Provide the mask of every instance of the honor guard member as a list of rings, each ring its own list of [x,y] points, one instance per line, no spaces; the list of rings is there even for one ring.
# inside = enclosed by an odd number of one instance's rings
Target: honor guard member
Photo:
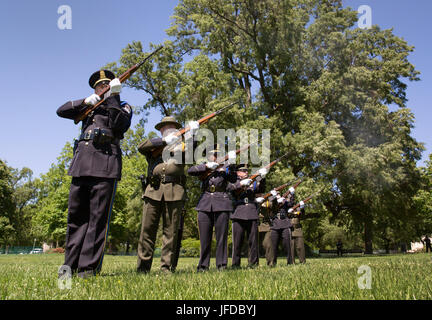
[[[270,227],[271,225],[271,221],[270,217],[273,217],[272,211],[274,208],[272,205],[273,201],[272,198],[277,196],[278,192],[274,190],[271,190],[272,196],[264,201],[263,202],[260,207],[260,211],[259,218],[260,218],[258,227],[260,243],[261,243],[264,250],[264,255],[268,266],[272,266],[274,259],[274,254],[272,245],[271,240],[271,231]]]
[[[233,210],[232,199],[227,185],[236,181],[237,177],[234,164],[225,164],[219,168],[216,161],[220,152],[218,145],[215,145],[213,150],[209,152],[207,163],[194,166],[188,169],[188,174],[192,176],[202,176],[209,169],[214,171],[202,182],[201,187],[202,192],[196,207],[198,214],[198,223],[200,242],[200,258],[197,268],[197,272],[209,270],[211,250],[211,245],[213,233],[213,228],[215,229],[216,243],[216,265],[219,271],[227,268],[228,252],[228,248],[227,243],[229,223],[229,216]]]
[[[304,238],[302,230],[302,226],[300,222],[300,216],[304,215],[305,210],[304,209],[304,204],[301,200],[300,205],[300,210],[294,213],[292,209],[289,209],[288,216],[292,225],[291,230],[291,259],[294,264],[295,262],[295,251],[299,259],[300,263],[306,263],[305,255],[305,251]]]
[[[292,264],[291,253],[291,223],[288,217],[288,213],[289,209],[295,204],[295,199],[293,191],[289,190],[291,191],[290,197],[289,195],[287,199],[278,195],[275,197],[271,197],[272,204],[273,208],[273,216],[271,220],[271,235],[270,233],[271,242],[274,254],[274,258],[270,265],[271,266],[276,266],[277,262],[277,255],[279,243],[282,242],[283,248],[285,253],[287,257],[287,264]]]
[[[258,224],[259,217],[258,212],[259,205],[264,201],[264,198],[256,196],[265,192],[265,176],[268,172],[267,168],[262,168],[257,172],[261,175],[254,181],[248,178],[248,166],[246,164],[239,167],[237,173],[237,180],[232,188],[235,199],[234,201],[235,205],[234,211],[231,216],[232,224],[232,237],[233,241],[232,264],[234,268],[240,267],[241,259],[241,251],[245,235],[247,235],[249,252],[248,257],[248,267],[258,266],[259,262]]]
[[[100,95],[106,86],[110,86],[110,90],[106,95],[105,101],[82,121],[81,135],[74,145],[74,153],[68,173],[73,177],[70,189],[68,207],[68,216],[64,265],[69,266],[72,272],[78,272],[78,276],[83,277],[96,274],[101,270],[105,245],[107,239],[109,224],[117,183],[121,178],[122,161],[120,145],[120,141],[130,126],[132,114],[131,108],[127,103],[120,100],[121,84],[111,71],[101,70],[92,74],[89,80],[90,87],[96,92],[87,98],[67,102],[57,110],[58,116],[75,120],[84,110],[100,101]]]
[[[179,224],[186,197],[185,187],[186,183],[186,177],[184,173],[184,160],[185,144],[180,137],[176,137],[175,132],[182,127],[173,117],[168,116],[163,118],[161,122],[155,125],[155,129],[161,132],[162,138],[149,139],[140,144],[138,149],[141,154],[145,155],[148,163],[147,182],[143,194],[144,202],[141,229],[137,253],[138,257],[137,268],[138,272],[148,273],[151,269],[156,239],[160,219],[162,216],[162,230],[161,271],[165,273],[174,272],[177,262],[176,251],[179,239]],[[164,153],[153,154],[156,149],[168,147],[170,157],[166,158]],[[193,121],[189,123],[192,133],[199,128],[198,122]],[[180,161],[176,161],[179,158],[175,155],[180,155]]]

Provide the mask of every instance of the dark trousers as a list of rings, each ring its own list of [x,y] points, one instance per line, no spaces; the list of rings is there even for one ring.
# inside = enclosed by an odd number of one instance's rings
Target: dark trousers
[[[249,252],[248,257],[248,262],[249,266],[255,265],[259,265],[258,246],[258,220],[246,220],[234,219],[232,223],[233,250],[232,255],[232,266],[240,266],[241,260],[241,251],[244,239],[245,234],[247,235]]]
[[[215,230],[216,242],[216,265],[218,268],[227,266],[228,254],[227,240],[228,232],[229,212],[208,212],[198,211],[198,224],[200,240],[200,258],[198,266],[198,270],[203,269],[208,269],[209,267],[211,252],[211,245],[213,233],[213,226]]]
[[[293,263],[295,263],[295,254],[297,253],[300,263],[306,263],[305,254],[304,237],[291,237],[291,258]]]
[[[271,236],[272,249],[273,247],[274,256],[273,260],[271,264],[273,266],[275,266],[277,262],[277,255],[279,243],[282,242],[283,247],[285,255],[287,256],[287,264],[292,264],[293,262],[291,258],[291,248],[290,250],[291,242],[291,233],[290,228],[285,228],[283,229],[273,229],[272,228],[270,238]]]
[[[265,257],[266,261],[268,266],[272,266],[275,258],[275,255],[273,251],[273,248],[271,240],[271,231],[269,230],[270,231],[260,233],[260,237],[261,236],[263,240],[262,241]]]
[[[426,254],[428,252],[432,252],[431,244],[426,244]]]
[[[109,223],[113,205],[117,183],[115,179],[88,177],[74,177],[71,182],[69,197],[65,257],[64,264],[70,267],[73,272],[91,272],[96,273],[101,270],[105,246],[109,228]]]
[[[158,201],[145,197],[144,202],[141,230],[137,252],[138,257],[137,270],[141,272],[149,272],[152,265],[154,251],[157,234],[160,219],[162,216],[162,232],[161,269],[166,269],[174,272],[177,264],[177,250],[180,220],[184,203],[184,201]]]
[[[342,256],[343,253],[342,248],[337,248],[337,256]]]

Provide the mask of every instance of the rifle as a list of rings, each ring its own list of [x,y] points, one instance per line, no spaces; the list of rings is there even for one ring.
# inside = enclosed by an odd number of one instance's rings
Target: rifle
[[[206,124],[209,120],[218,115],[224,111],[239,103],[240,102],[234,102],[202,118],[198,120],[199,125]],[[152,157],[158,157],[163,151],[165,147],[166,146],[163,146],[155,148],[152,151]],[[190,127],[186,127],[181,129],[174,133],[175,136],[179,137],[191,130],[190,129]]]
[[[278,158],[271,162],[267,165],[260,169],[266,168],[267,169],[269,169],[284,158],[289,154],[287,153],[284,154],[284,155]],[[258,176],[260,176],[259,172],[254,174],[247,179],[251,179],[251,181],[249,185],[243,186],[243,188],[237,191],[237,195],[238,194],[243,191],[240,191],[246,189],[247,189]]]
[[[315,193],[303,200],[303,203],[305,203],[309,201],[315,196],[319,193],[317,192]],[[300,203],[298,203],[292,207],[293,211],[295,211],[300,205]]]
[[[284,189],[288,186],[295,182],[296,180],[289,182],[282,185],[273,189],[274,190],[278,192],[279,191],[280,191]],[[269,192],[262,196],[265,199],[269,198],[271,196],[271,192]],[[298,186],[299,183],[295,185],[294,188],[297,186]]]
[[[101,99],[99,102],[94,105],[87,108],[80,114],[74,119],[74,123],[77,124],[84,119],[94,110],[103,103],[106,99],[102,97],[110,90],[109,86],[103,90],[99,96]],[[162,46],[161,46],[151,53],[143,60],[130,68],[119,77],[120,82],[122,83],[126,81],[132,74],[146,62],[147,62],[149,58],[155,54],[164,47]]]
[[[203,173],[199,178],[199,179],[203,181],[207,178],[215,171],[223,166],[225,162],[229,159],[229,155],[227,154],[226,156],[220,159],[219,160],[218,158],[216,162],[220,165],[213,170],[207,168],[206,172]],[[236,153],[236,155],[245,150],[250,149],[248,148],[252,145],[251,144],[247,144],[247,145],[240,148],[235,151]]]
[[[293,187],[295,189],[304,181],[302,180],[301,180],[297,182]],[[290,193],[290,191],[287,191],[282,197],[286,198]]]

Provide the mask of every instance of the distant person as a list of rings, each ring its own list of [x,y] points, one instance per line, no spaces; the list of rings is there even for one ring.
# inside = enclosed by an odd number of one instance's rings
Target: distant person
[[[343,244],[341,240],[342,239],[339,239],[336,244],[337,250],[337,255],[340,256],[338,255],[342,256],[343,252]]]
[[[424,240],[422,240],[422,243],[426,245],[426,253],[428,252],[432,252],[431,241],[431,239],[427,236],[429,235],[426,235]]]

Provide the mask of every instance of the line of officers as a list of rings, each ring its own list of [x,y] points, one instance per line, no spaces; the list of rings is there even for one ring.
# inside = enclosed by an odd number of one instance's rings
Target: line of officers
[[[299,217],[304,210],[303,202],[298,212],[294,212],[292,208],[295,204],[295,190],[291,186],[288,198],[283,198],[276,190],[271,191],[272,195],[265,200],[262,196],[266,191],[266,176],[269,169],[263,168],[258,171],[258,177],[252,181],[249,177],[249,169],[247,164],[235,165],[235,154],[229,154],[230,160],[221,165],[216,162],[221,152],[217,144],[207,155],[207,162],[190,167],[187,171],[188,176],[204,178],[201,183],[201,194],[196,206],[200,244],[200,255],[197,272],[209,270],[210,265],[211,247],[214,229],[216,241],[216,267],[220,270],[226,269],[228,261],[228,239],[229,221],[232,220],[232,268],[239,268],[241,264],[242,248],[246,237],[248,246],[248,267],[254,267],[259,265],[259,237],[263,238],[263,246],[268,266],[275,266],[277,262],[278,249],[281,242],[288,264],[294,263],[295,250],[301,263],[305,262],[304,240]],[[137,271],[147,273],[151,270],[159,222],[162,217],[161,272],[175,272],[180,252],[182,221],[186,196],[186,178],[184,161],[168,160],[164,162],[162,155],[154,156],[154,150],[166,146],[171,150],[171,154],[180,153],[184,160],[186,145],[175,133],[182,126],[172,117],[166,117],[154,127],[161,132],[162,137],[148,139],[139,145],[138,151],[147,157],[148,170],[143,187],[143,197],[144,203],[140,237],[137,252],[138,258]],[[187,124],[191,129],[191,136],[199,127],[198,122],[192,121]]]
[[[74,150],[68,173],[72,178],[69,195],[64,268],[59,269],[59,277],[75,274],[83,278],[96,275],[101,271],[118,181],[122,178],[122,160],[121,141],[131,124],[132,109],[128,103],[120,99],[121,81],[109,70],[98,70],[89,77],[89,86],[95,91],[89,97],[68,101],[57,109],[57,116],[74,120],[91,106],[100,103],[82,122],[81,133],[74,145]],[[199,176],[210,170],[211,174],[202,182],[202,193],[197,205],[199,234],[201,247],[198,271],[204,271],[209,269],[213,228],[216,236],[216,264],[219,269],[225,269],[227,265],[228,248],[227,243],[229,220],[232,220],[233,247],[232,266],[239,267],[243,240],[247,236],[249,247],[249,266],[258,265],[258,228],[266,228],[264,243],[268,265],[276,265],[278,242],[282,242],[290,264],[294,261],[291,252],[293,238],[301,261],[305,262],[303,240],[299,219],[290,219],[290,208],[294,202],[294,193],[286,200],[275,194],[266,201],[260,196],[265,190],[266,169],[260,169],[260,178],[253,182],[248,180],[248,169],[246,165],[238,167],[228,164],[219,167],[215,161],[220,150],[216,148],[210,154],[206,163],[191,167],[188,171],[189,176]],[[166,117],[154,127],[161,132],[161,137],[149,139],[140,144],[138,150],[147,157],[148,169],[143,196],[144,203],[141,230],[138,247],[138,271],[148,273],[151,268],[159,222],[162,217],[163,227],[161,261],[161,269],[165,272],[174,272],[177,265],[181,244],[182,216],[186,198],[185,152],[186,145],[182,138],[177,137],[176,132],[182,126],[172,117]],[[164,160],[163,154],[154,151],[168,146],[170,154],[180,155],[180,161]],[[192,139],[199,127],[197,120],[188,122]],[[260,208],[266,222],[258,226]],[[101,102],[101,95],[107,87],[111,88]]]

